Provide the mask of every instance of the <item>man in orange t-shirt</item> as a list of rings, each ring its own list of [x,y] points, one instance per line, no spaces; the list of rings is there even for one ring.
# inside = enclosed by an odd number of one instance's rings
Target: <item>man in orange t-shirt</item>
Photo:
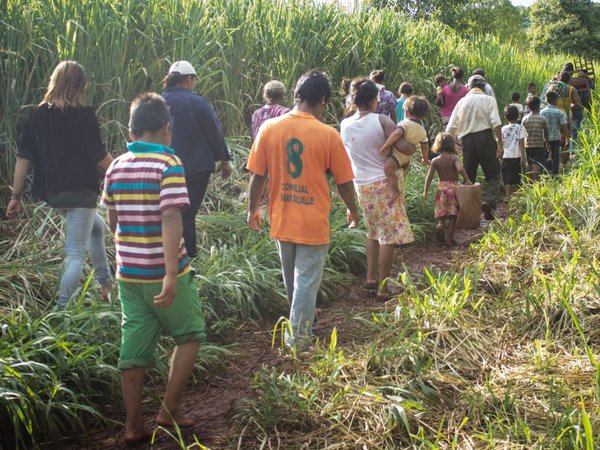
[[[338,133],[320,121],[331,93],[330,82],[323,72],[309,72],[300,78],[295,89],[296,107],[289,113],[265,122],[261,128],[251,149],[247,167],[253,174],[250,184],[250,203],[248,215],[248,223],[251,229],[259,230],[261,224],[260,201],[269,174],[269,200],[271,236],[276,242],[282,265],[285,288],[290,306],[290,316],[291,330],[286,330],[285,340],[287,345],[305,349],[310,346],[317,294],[321,279],[330,240],[329,216],[331,204],[327,171],[334,177],[340,196],[348,207],[352,228],[359,222],[359,216],[355,202],[351,164]]]

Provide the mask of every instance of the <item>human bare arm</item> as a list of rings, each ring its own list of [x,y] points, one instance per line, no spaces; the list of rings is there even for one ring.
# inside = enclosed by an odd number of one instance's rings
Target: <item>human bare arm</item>
[[[392,123],[397,123],[397,117],[395,107],[391,109],[390,114],[390,119],[394,122]]]
[[[110,230],[114,233],[116,231],[117,221],[117,214],[116,210],[112,209],[108,209],[108,216],[109,226]]]
[[[457,156],[454,161],[455,167],[458,172],[462,177],[463,179],[463,183],[466,185],[471,185],[473,184],[471,180],[469,178],[459,157]]]
[[[408,156],[412,156],[415,152],[415,147],[409,143],[402,136],[394,143],[393,147],[399,152]],[[388,138],[398,129],[396,125],[389,117],[380,114],[379,117],[381,126],[383,127],[385,137]]]
[[[112,156],[108,153],[106,153],[106,155],[102,160],[97,162],[98,167],[99,167],[104,171],[106,171],[112,162],[113,160]]]
[[[260,203],[267,181],[267,176],[254,173],[250,181],[249,190],[249,207],[247,219],[247,223],[252,230],[259,231],[261,226]]]
[[[520,139],[519,140],[519,152],[521,160],[521,166],[524,167],[526,166],[526,162],[525,145],[525,140],[526,139],[522,138]]]
[[[229,160],[222,160],[221,163],[221,175],[222,179],[226,179],[230,177],[232,172],[232,169],[231,164]]]
[[[429,143],[427,142],[423,142],[421,143],[420,144],[420,148],[421,152],[422,160],[421,162],[426,165],[430,165],[429,154]]]
[[[154,297],[154,303],[157,307],[166,308],[171,304],[176,294],[178,268],[179,250],[182,233],[182,224],[181,211],[179,206],[174,206],[166,208],[161,214],[161,221],[163,252],[164,257],[165,273],[162,284],[162,290],[158,295]]]
[[[358,226],[360,219],[360,217],[356,206],[354,184],[350,181],[345,183],[337,185],[338,192],[347,207],[348,211],[349,219],[350,223],[349,228],[354,228]]]
[[[444,103],[444,99],[443,92],[440,91],[437,95],[435,101],[434,100],[434,105],[440,107],[440,108],[443,107]]]
[[[383,156],[388,156],[391,154],[392,148],[398,140],[399,141],[405,134],[404,128],[398,126],[387,138],[385,142],[379,151],[379,154]]]
[[[571,87],[571,93],[572,107],[576,107],[581,108],[582,104],[580,96],[576,88]]]
[[[503,148],[503,140],[502,133],[501,128],[502,130],[502,125],[500,124],[494,128],[495,136],[496,134],[497,144],[497,148],[496,157],[500,160],[503,156],[504,151]]]
[[[24,187],[26,178],[30,165],[30,161],[24,158],[18,157],[16,161],[13,179],[13,182],[11,198],[6,209],[6,216],[10,219],[14,219],[21,210],[21,197]]]
[[[423,193],[423,197],[426,198],[428,194],[430,186],[434,176],[436,170],[437,164],[437,163],[434,159],[429,166],[427,174],[425,181],[424,189]]]

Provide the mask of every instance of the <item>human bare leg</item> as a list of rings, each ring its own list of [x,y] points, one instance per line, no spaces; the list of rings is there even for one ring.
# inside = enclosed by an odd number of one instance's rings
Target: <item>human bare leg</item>
[[[383,299],[388,296],[388,291],[387,286],[383,285],[384,280],[388,278],[390,274],[393,260],[395,248],[393,244],[391,245],[380,245],[379,254],[379,287],[377,293],[378,298]]]
[[[155,418],[155,422],[159,425],[165,425],[167,426],[176,425],[180,427],[188,427],[193,425],[193,421],[179,410],[180,403],[183,393],[196,359],[199,347],[199,341],[191,341],[176,346],[172,356],[169,378],[162,406]]]
[[[147,433],[142,421],[141,408],[143,392],[144,368],[133,368],[129,369],[125,369],[121,371],[121,380],[123,396],[126,414],[125,427],[125,442],[136,442],[143,438]]]
[[[380,246],[377,240],[366,238],[367,263],[367,267],[365,285],[370,286],[376,284],[378,280],[377,275],[377,265],[379,257],[380,250]]]
[[[541,170],[540,164],[534,163],[532,164],[531,165],[531,178],[533,182],[535,182],[539,181]]]
[[[437,223],[435,232],[436,238],[437,241],[442,243],[445,242],[445,219],[444,217],[440,217],[439,219],[438,217],[438,223]]]
[[[397,162],[392,156],[386,158],[384,165],[384,172],[390,188],[392,193],[391,200],[394,201],[400,196],[400,193],[398,185],[399,179],[397,172],[399,166]]]
[[[448,216],[448,227],[446,237],[446,244],[449,245],[455,245],[456,243],[454,240],[454,235],[456,224],[457,216],[453,215],[452,216]]]

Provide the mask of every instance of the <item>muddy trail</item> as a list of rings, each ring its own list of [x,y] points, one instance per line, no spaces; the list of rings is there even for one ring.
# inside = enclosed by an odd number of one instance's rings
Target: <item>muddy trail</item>
[[[260,369],[273,367],[281,371],[290,371],[291,361],[280,353],[278,342],[272,347],[273,329],[278,318],[264,318],[257,323],[245,325],[237,330],[232,340],[235,344],[233,357],[226,363],[223,372],[210,376],[205,384],[198,383],[189,387],[184,397],[183,411],[196,421],[196,425],[192,429],[180,430],[187,445],[194,444],[194,435],[202,445],[213,450],[237,448],[237,436],[239,429],[236,425],[234,415],[236,408],[244,399],[252,396],[252,378]],[[370,317],[372,313],[386,307],[383,303],[376,300],[373,292],[364,290],[360,277],[354,277],[349,285],[340,289],[340,297],[335,301],[317,305],[320,310],[314,329],[315,336],[320,339],[328,339],[333,329],[337,328],[338,347],[344,348],[365,340],[369,336],[362,333],[362,325],[355,317]],[[416,276],[422,275],[424,268],[443,270],[452,269],[466,251],[470,243],[477,239],[480,231],[456,231],[457,246],[450,248],[434,242],[398,249],[392,274],[407,270]],[[101,431],[90,430],[89,435],[59,447],[68,449],[107,450],[130,448],[124,444],[122,426],[125,414],[117,404],[111,418],[115,425]],[[133,448],[169,450],[182,448],[178,441],[159,428],[153,445],[139,444]],[[145,423],[150,426],[159,405],[158,400],[147,400],[143,405]],[[163,386],[156,386],[157,393],[163,391]],[[176,436],[175,430],[170,431]],[[192,446],[188,448],[203,448]]]

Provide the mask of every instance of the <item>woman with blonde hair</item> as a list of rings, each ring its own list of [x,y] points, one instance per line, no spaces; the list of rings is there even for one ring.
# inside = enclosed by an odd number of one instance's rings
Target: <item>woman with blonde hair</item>
[[[272,118],[278,117],[290,111],[290,109],[284,105],[284,99],[286,91],[285,85],[281,82],[276,80],[272,80],[265,84],[263,92],[263,99],[265,100],[266,104],[253,113],[251,122],[252,128],[252,138],[255,139],[259,129],[263,122]]]
[[[81,278],[86,251],[88,247],[95,270],[94,274],[102,289],[102,300],[108,300],[112,282],[104,241],[104,221],[96,210],[100,178],[98,172],[98,167],[104,170],[110,165],[112,158],[105,149],[101,139],[98,121],[93,108],[85,105],[87,82],[84,68],[75,61],[63,61],[56,67],[51,76],[47,91],[42,101],[27,117],[23,123],[18,145],[11,198],[6,211],[7,218],[14,219],[21,210],[27,172],[32,164],[34,170],[33,193],[64,215],[66,228],[65,259],[56,307],[63,309],[76,289]]]

